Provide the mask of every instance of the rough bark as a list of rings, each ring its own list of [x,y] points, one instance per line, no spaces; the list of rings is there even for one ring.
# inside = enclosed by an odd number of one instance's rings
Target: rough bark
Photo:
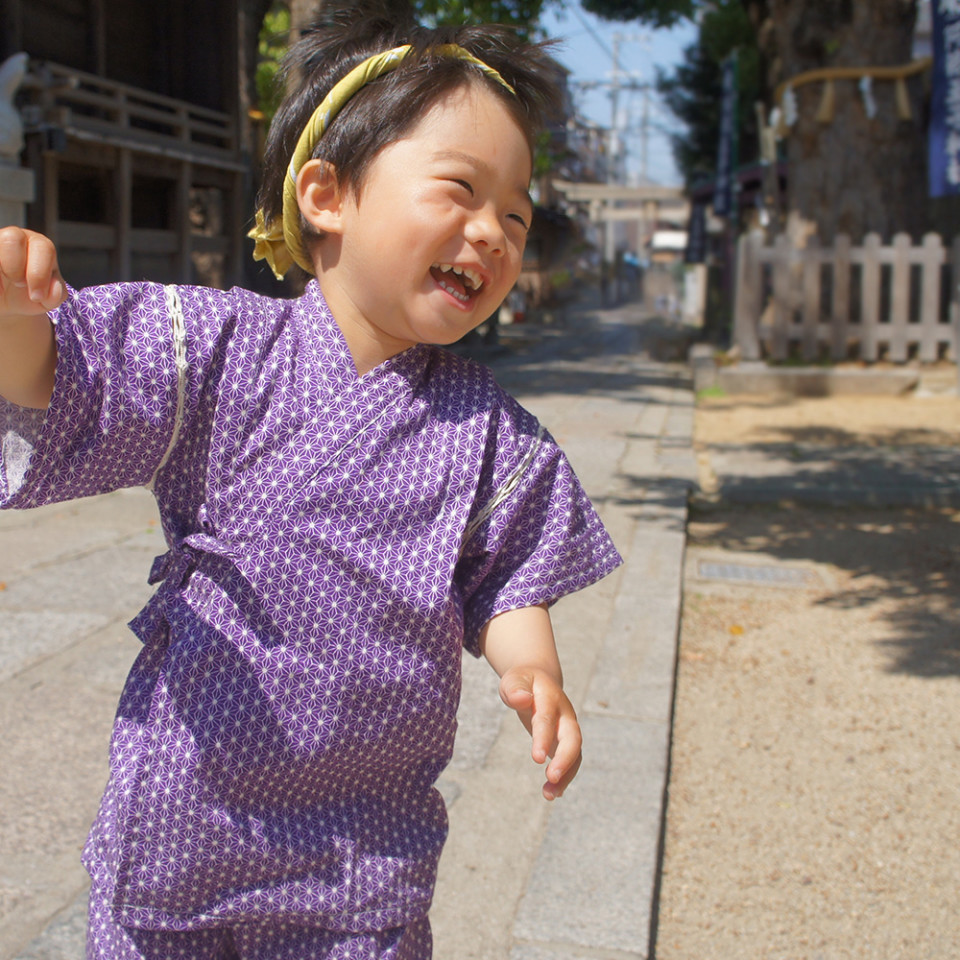
[[[828,243],[838,232],[849,233],[855,241],[874,230],[887,239],[900,230],[919,238],[926,227],[927,185],[923,128],[923,79],[916,77],[908,81],[912,120],[899,119],[896,107],[894,82],[874,80],[872,89],[878,112],[870,119],[857,81],[835,81],[835,110],[832,122],[822,124],[816,118],[824,87],[818,82],[797,89],[799,119],[787,137],[790,212],[815,226],[820,238]],[[909,63],[917,0],[767,0],[768,17],[760,29],[767,32],[771,87],[804,71],[831,66],[897,66]]]

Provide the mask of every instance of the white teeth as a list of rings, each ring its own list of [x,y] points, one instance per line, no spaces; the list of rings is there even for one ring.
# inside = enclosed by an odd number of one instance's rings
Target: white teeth
[[[435,266],[442,272],[453,272],[455,275],[464,277],[470,284],[474,291],[479,291],[483,285],[483,281],[479,273],[469,268],[459,266],[450,264],[436,264]]]
[[[458,300],[462,302],[468,302],[470,298],[467,294],[462,294],[451,286],[441,282],[439,286]]]

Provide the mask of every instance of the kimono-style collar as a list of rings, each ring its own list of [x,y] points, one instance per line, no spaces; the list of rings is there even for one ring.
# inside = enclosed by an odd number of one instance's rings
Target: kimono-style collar
[[[339,358],[345,368],[342,372],[346,379],[365,384],[385,378],[396,376],[406,379],[412,389],[424,374],[433,348],[427,344],[417,344],[387,359],[361,376],[357,374],[354,360],[345,337],[326,300],[316,279],[312,279],[306,286],[301,302],[308,314],[321,318],[328,331],[331,341],[337,343]]]

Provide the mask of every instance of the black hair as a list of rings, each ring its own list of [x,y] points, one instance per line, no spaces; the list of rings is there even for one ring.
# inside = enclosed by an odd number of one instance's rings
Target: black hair
[[[341,187],[351,189],[359,196],[368,167],[382,148],[403,138],[439,99],[470,84],[482,84],[499,98],[515,118],[533,150],[536,134],[560,109],[559,68],[546,52],[547,44],[523,42],[509,27],[493,25],[428,28],[416,23],[412,15],[398,15],[396,2],[389,7],[381,0],[366,0],[350,4],[327,1],[321,14],[290,47],[279,78],[288,91],[271,124],[266,145],[258,203],[268,221],[281,218],[283,182],[297,140],[317,106],[336,83],[367,58],[399,45],[410,44],[414,50],[398,67],[359,90],[335,117],[311,155],[332,164]],[[430,52],[442,44],[457,44],[498,72],[515,91],[515,95],[470,62]],[[305,240],[312,231],[301,218],[301,231]]]

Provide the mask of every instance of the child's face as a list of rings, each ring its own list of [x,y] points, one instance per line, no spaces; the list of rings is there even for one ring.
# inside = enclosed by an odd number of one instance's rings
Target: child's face
[[[499,99],[482,87],[473,85],[453,92],[433,106],[404,139],[385,146],[370,166],[359,197],[349,189],[341,205],[334,245],[321,253],[319,278],[322,289],[362,371],[418,342],[449,344],[486,320],[502,302],[519,275],[533,207],[527,190],[532,171],[530,151],[524,133]]]

